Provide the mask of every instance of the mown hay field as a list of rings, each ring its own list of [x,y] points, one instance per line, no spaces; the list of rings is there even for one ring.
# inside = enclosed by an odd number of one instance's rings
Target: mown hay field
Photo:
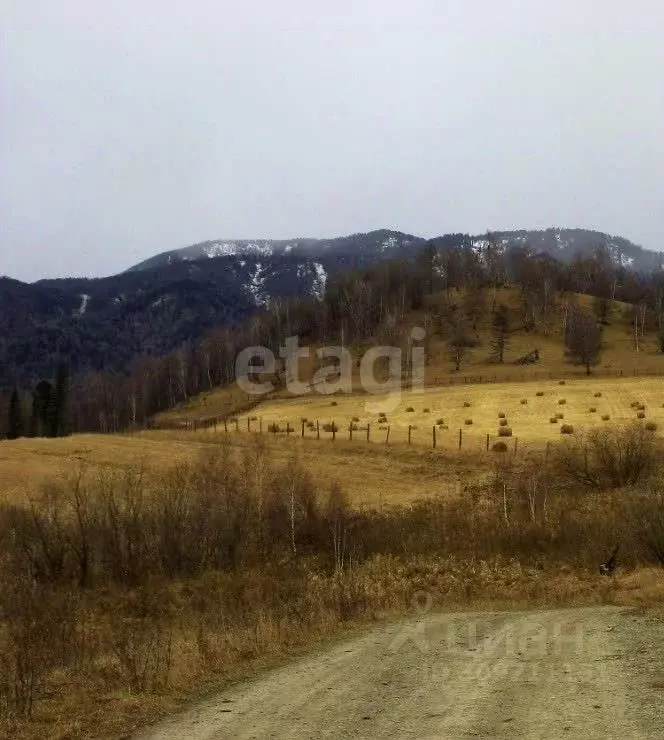
[[[351,423],[358,427],[353,432],[354,441],[366,440],[366,425],[370,424],[370,440],[377,443],[385,443],[389,426],[389,444],[406,444],[410,425],[412,445],[432,447],[435,426],[437,449],[458,450],[459,429],[462,433],[462,451],[473,452],[485,451],[487,433],[491,445],[499,439],[512,443],[517,437],[520,445],[539,450],[548,442],[561,439],[561,425],[572,425],[575,435],[593,428],[635,421],[640,413],[643,423],[653,423],[664,431],[664,378],[599,378],[565,380],[564,386],[555,380],[521,383],[469,384],[427,389],[420,394],[404,390],[400,396],[376,396],[361,394],[327,396],[319,394],[267,401],[246,414],[239,416],[237,427],[240,432],[247,432],[247,419],[251,418],[250,427],[255,432],[261,423],[264,434],[278,425],[282,435],[289,424],[294,436],[301,436],[302,419],[306,419],[305,437],[317,438],[316,422],[322,439],[331,439],[332,433],[324,429],[333,423],[337,425],[336,439],[348,439]],[[511,430],[511,436],[499,437],[501,412],[506,420],[502,427]],[[234,422],[227,426],[232,432],[237,428]],[[643,406],[643,411],[636,408],[637,403]],[[561,415],[554,423],[551,419]]]

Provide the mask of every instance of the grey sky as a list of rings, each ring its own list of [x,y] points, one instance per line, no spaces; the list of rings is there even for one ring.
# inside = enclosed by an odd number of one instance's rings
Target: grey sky
[[[3,0],[0,10],[0,273],[26,280],[71,274],[101,275],[119,271],[152,254],[210,238],[331,236],[386,227],[428,236],[453,231],[580,225],[626,236],[649,248],[664,248],[664,42],[664,6],[660,0],[410,0],[260,1],[84,0]]]

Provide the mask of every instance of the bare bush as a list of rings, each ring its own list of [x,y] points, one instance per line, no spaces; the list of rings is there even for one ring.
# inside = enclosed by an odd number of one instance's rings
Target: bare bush
[[[596,429],[572,443],[563,445],[558,452],[557,462],[560,470],[574,480],[599,489],[617,488],[638,483],[655,470],[658,454],[655,438],[642,424],[635,424],[609,429]]]

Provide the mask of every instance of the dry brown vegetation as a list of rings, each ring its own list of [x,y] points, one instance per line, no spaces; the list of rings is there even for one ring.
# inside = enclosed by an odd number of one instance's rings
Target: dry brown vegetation
[[[627,544],[621,563],[626,569],[661,562],[664,554],[664,498],[655,483],[662,455],[656,437],[635,426],[562,445],[548,457],[518,458],[497,447],[485,481],[467,485],[456,496],[435,495],[404,505],[359,510],[350,506],[343,489],[343,471],[332,484],[309,472],[295,453],[281,458],[265,437],[252,437],[244,447],[234,446],[232,435],[201,448],[200,456],[155,473],[136,465],[80,471],[48,485],[28,504],[4,504],[0,509],[0,558],[3,564],[0,597],[0,716],[5,733],[36,737],[97,737],[123,731],[129,724],[172,708],[182,697],[240,676],[271,659],[279,659],[345,626],[406,610],[416,590],[426,590],[436,605],[481,606],[616,601],[622,598],[619,582],[596,576],[597,563],[619,541]]]

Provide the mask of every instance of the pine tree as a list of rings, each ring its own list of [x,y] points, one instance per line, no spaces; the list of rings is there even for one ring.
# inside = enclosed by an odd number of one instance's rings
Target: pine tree
[[[65,436],[68,432],[68,373],[66,365],[61,362],[58,366],[55,382],[52,388],[48,402],[47,410],[47,436],[52,437]]]
[[[493,338],[491,342],[491,361],[502,364],[504,361],[504,355],[508,344],[509,324],[509,316],[507,307],[501,304],[497,308],[493,319],[492,326]]]
[[[15,386],[10,399],[8,425],[8,435],[9,439],[17,439],[23,435],[23,416],[20,396],[17,388]]]

